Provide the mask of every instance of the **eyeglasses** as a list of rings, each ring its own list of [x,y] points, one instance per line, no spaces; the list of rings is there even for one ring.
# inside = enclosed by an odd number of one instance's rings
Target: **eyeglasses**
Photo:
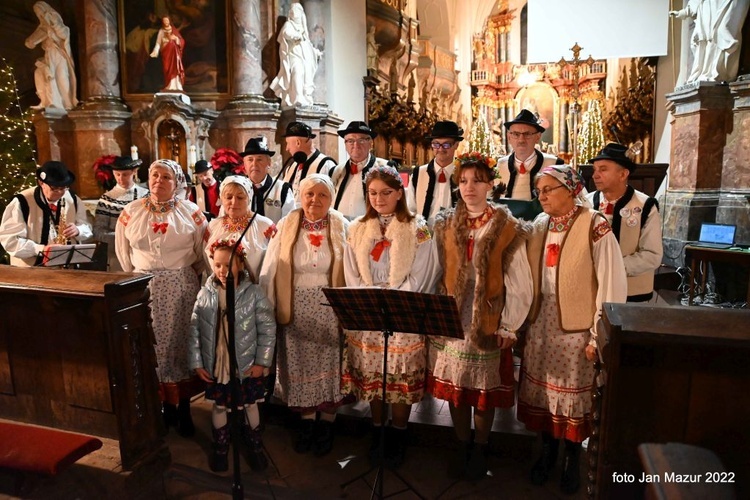
[[[431,144],[431,148],[436,150],[441,149],[447,150],[453,147],[455,143],[444,143],[432,142]]]
[[[507,133],[514,138],[518,138],[522,137],[526,138],[530,138],[540,133],[541,132],[523,132],[511,131]]]
[[[541,194],[547,196],[549,195],[551,191],[553,191],[557,189],[567,187],[563,185],[558,185],[560,186],[552,187],[546,187],[540,190],[541,189],[533,189],[532,193],[533,191],[534,196],[538,198]]]
[[[364,145],[368,144],[371,140],[371,138],[361,138],[359,139],[349,139],[344,141],[347,146],[358,145]]]
[[[47,185],[49,190],[53,192],[64,192],[68,190],[70,188],[67,186],[52,186],[48,184]]]

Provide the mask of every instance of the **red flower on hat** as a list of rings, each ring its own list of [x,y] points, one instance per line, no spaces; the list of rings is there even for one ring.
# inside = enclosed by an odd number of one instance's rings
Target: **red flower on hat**
[[[96,180],[104,189],[109,190],[113,188],[116,184],[113,173],[112,165],[113,165],[117,156],[115,155],[104,155],[96,160],[92,166]]]

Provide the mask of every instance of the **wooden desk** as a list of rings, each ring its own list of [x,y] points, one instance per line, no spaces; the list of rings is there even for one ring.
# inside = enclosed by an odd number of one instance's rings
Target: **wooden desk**
[[[162,436],[153,333],[150,327],[147,286],[151,275],[55,269],[10,267],[3,265],[0,269],[0,413],[2,418],[85,433],[119,440],[122,466],[131,470],[142,464],[168,462],[169,454]]]
[[[702,289],[705,290],[707,275],[706,265],[710,262],[720,262],[732,264],[750,268],[750,251],[740,250],[731,250],[715,249],[690,245],[685,246],[685,261],[690,260],[690,277],[689,300],[688,305],[692,305],[694,294],[694,276],[696,269],[701,265],[704,269],[702,276]],[[750,304],[750,279],[748,285],[746,301]]]
[[[603,353],[607,376],[601,401],[601,426],[593,431],[599,440],[593,452],[593,494],[600,499],[636,499],[644,496],[645,483],[621,481],[622,474],[631,474],[639,479],[644,471],[636,451],[640,444],[677,442],[701,447],[716,453],[728,472],[734,472],[737,498],[750,498],[750,434],[747,429],[750,418],[750,370],[746,367],[750,356],[750,310],[702,308],[678,306],[662,307],[631,303],[627,304],[604,304],[603,320],[609,341]]]

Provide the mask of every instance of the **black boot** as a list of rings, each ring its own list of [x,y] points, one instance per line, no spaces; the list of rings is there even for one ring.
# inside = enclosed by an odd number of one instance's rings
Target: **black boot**
[[[222,428],[212,428],[213,442],[212,449],[212,454],[209,459],[209,467],[214,472],[224,472],[228,470],[229,431],[229,424],[225,424]]]
[[[192,437],[195,433],[195,428],[190,411],[190,398],[179,399],[179,404],[177,408],[177,431],[180,436],[185,437]]]
[[[399,429],[392,427],[386,427],[385,452],[385,461],[387,466],[393,469],[396,469],[400,467],[404,461],[406,449],[408,445],[409,437],[407,429]]]
[[[565,451],[560,486],[562,493],[569,495],[576,493],[580,486],[580,481],[579,460],[581,449],[581,443],[565,440]]]
[[[177,427],[178,422],[177,411],[177,407],[172,404],[164,402],[162,405],[162,414],[165,427],[167,430],[171,427]]]
[[[558,454],[559,441],[550,434],[542,432],[542,450],[541,455],[531,470],[530,479],[533,485],[542,485],[548,480],[550,472],[556,463]]]
[[[371,442],[370,447],[368,451],[368,457],[371,467],[377,467],[380,463],[381,454],[380,443],[381,431],[382,427],[378,426],[373,426],[371,432]]]
[[[334,431],[333,422],[323,420],[319,420],[316,424],[314,432],[313,453],[316,457],[320,457],[329,453],[332,449],[334,438]]]
[[[488,443],[481,444],[475,443],[474,444],[466,466],[465,479],[472,481],[477,481],[487,476],[487,467]]]
[[[315,423],[315,421],[311,419],[302,419],[300,423],[294,444],[294,450],[298,453],[307,453],[311,449],[313,442],[313,434]]]
[[[262,471],[267,469],[268,465],[268,461],[264,452],[260,429],[260,426],[255,429],[251,429],[249,425],[243,425],[242,433],[244,442],[247,447],[247,461],[252,470],[257,471]]]

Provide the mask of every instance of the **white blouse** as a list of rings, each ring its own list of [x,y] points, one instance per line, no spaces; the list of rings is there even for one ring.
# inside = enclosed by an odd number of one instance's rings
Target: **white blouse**
[[[258,214],[244,236],[241,243],[246,253],[245,263],[246,267],[252,274],[253,279],[257,282],[264,257],[270,240],[276,231],[276,227],[271,219]],[[234,227],[231,220],[227,215],[212,220],[208,225],[208,237],[205,247],[205,258],[210,270],[211,269],[210,250],[212,244],[221,239],[237,239],[244,229],[244,225]]]

